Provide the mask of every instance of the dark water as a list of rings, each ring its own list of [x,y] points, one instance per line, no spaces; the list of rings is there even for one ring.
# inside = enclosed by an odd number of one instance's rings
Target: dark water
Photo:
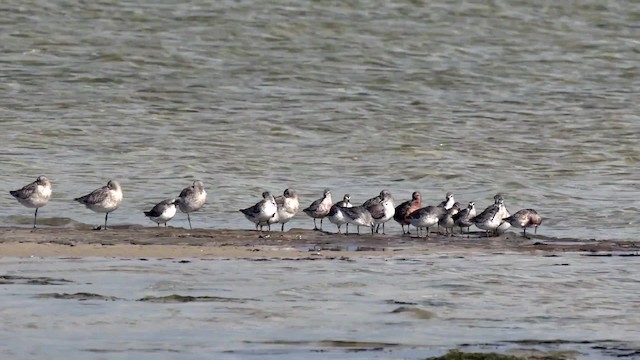
[[[1,259],[0,326],[0,357],[10,359],[42,358],[63,359],[301,359],[423,359],[457,347],[469,351],[511,352],[520,350],[563,351],[578,355],[578,359],[640,358],[640,311],[637,257],[589,257],[574,255],[543,257],[518,254],[449,256],[440,254],[404,257],[357,258],[352,261],[311,261],[181,260],[55,259]]]

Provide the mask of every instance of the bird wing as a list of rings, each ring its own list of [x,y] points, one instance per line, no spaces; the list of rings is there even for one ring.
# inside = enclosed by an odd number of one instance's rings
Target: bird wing
[[[35,181],[31,183],[26,185],[20,189],[18,190],[12,191],[10,192],[12,196],[17,197],[15,198],[25,199],[29,198],[36,190],[38,185],[37,186],[37,181]]]
[[[86,204],[94,204],[99,203],[105,200],[109,195],[109,188],[106,186],[95,190],[89,194],[75,199],[77,201]]]

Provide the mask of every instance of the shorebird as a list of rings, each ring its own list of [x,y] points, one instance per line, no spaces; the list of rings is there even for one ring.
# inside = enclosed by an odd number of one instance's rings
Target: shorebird
[[[446,211],[444,207],[436,206],[429,206],[421,208],[415,211],[409,215],[409,223],[417,228],[418,237],[420,237],[420,228],[427,228],[427,237],[429,237],[429,228],[434,225],[438,224],[439,220],[445,215]]]
[[[262,193],[263,199],[254,205],[245,209],[240,210],[248,220],[252,221],[256,226],[256,230],[262,231],[263,226],[268,226],[268,230],[270,231],[270,221],[273,217],[277,216],[277,205],[273,196],[270,192],[266,191]]]
[[[468,207],[458,212],[457,214],[453,215],[454,224],[460,227],[461,234],[463,231],[463,227],[467,227],[467,233],[469,233],[469,227],[474,224],[470,221],[476,216],[475,202],[469,202]]]
[[[290,220],[298,213],[299,209],[299,202],[298,195],[296,191],[292,189],[285,189],[283,195],[275,197],[275,201],[277,206],[277,212],[275,216],[269,220],[270,224],[277,223],[281,223],[281,231],[284,231],[284,225]]]
[[[456,201],[451,208],[447,210],[444,215],[439,221],[439,226],[445,228],[445,235],[449,235],[449,236],[453,235],[453,229],[455,225],[455,220],[454,222],[453,216],[457,214],[460,210],[460,204]],[[448,230],[451,229],[451,231]]]
[[[354,206],[350,202],[350,194],[345,194],[342,201],[338,202],[332,206],[327,217],[329,221],[336,225],[339,233],[341,233],[341,225],[346,224],[346,231],[348,234],[348,223],[341,209],[347,207],[349,208]]]
[[[385,234],[384,226],[386,222],[393,218],[395,214],[395,209],[392,196],[388,190],[381,190],[379,197],[379,201],[372,200],[369,206],[364,205],[370,213],[374,220],[374,223],[377,224],[376,232],[378,232],[380,225],[382,225],[382,233]]]
[[[362,226],[371,227],[371,233],[374,234],[374,220],[371,214],[367,209],[367,208],[362,205],[361,206],[349,207],[344,207],[340,209],[348,224],[352,224],[357,226],[357,232],[359,235],[359,227]]]
[[[496,230],[497,235],[498,234],[503,233],[511,227],[511,224],[507,222],[504,222],[500,224],[500,225]],[[505,204],[498,215],[501,219],[503,219],[508,217],[512,214],[508,211]],[[497,193],[494,197],[494,201],[496,205],[501,199],[504,202],[502,195],[498,194]]]
[[[314,219],[314,230],[322,230],[322,222],[323,218],[327,216],[332,206],[332,202],[331,193],[329,189],[325,189],[322,198],[316,200],[308,207],[302,210],[303,212]],[[316,221],[318,218],[321,220],[321,224],[320,229],[317,228]]]
[[[409,229],[409,215],[420,208],[421,208],[421,195],[418,191],[412,193],[412,199],[404,202],[399,205],[395,208],[394,220],[399,223],[402,227],[403,235],[406,234],[410,234]],[[405,233],[404,226],[407,225],[407,232]]]
[[[438,205],[440,207],[444,208],[445,210],[449,210],[453,205],[455,203],[454,194],[450,192],[448,192],[447,191],[445,200]]]
[[[95,190],[89,194],[75,199],[74,200],[84,205],[88,208],[95,212],[101,213],[105,212],[105,220],[104,229],[107,230],[107,222],[109,213],[117,209],[123,200],[123,193],[120,184],[114,180],[110,180],[106,186]]]
[[[164,223],[164,226],[167,227],[167,222],[171,220],[175,216],[176,212],[176,206],[177,198],[172,198],[161,201],[157,204],[149,211],[144,211],[145,216],[149,218],[152,221],[158,224],[159,228],[161,223]]]
[[[182,213],[187,213],[190,229],[192,229],[190,218],[190,213],[197,211],[203,207],[206,201],[207,194],[204,188],[204,185],[202,181],[197,180],[194,181],[192,186],[187,187],[182,190],[178,197],[176,203]]]
[[[474,224],[480,229],[486,231],[487,237],[489,237],[489,231],[494,231],[495,232],[502,222],[502,219],[500,215],[503,210],[504,212],[504,202],[501,197],[496,199],[496,203],[488,207],[480,214],[476,216],[469,221]]]
[[[535,209],[523,209],[508,217],[503,219],[504,222],[508,222],[513,226],[517,226],[523,229],[523,237],[527,238],[526,237],[526,227],[534,227],[534,233],[537,233],[537,227],[542,223],[542,219]]]
[[[35,181],[22,187],[23,188],[9,192],[15,198],[23,205],[29,208],[35,208],[33,228],[36,228],[37,216],[38,208],[42,207],[48,203],[52,193],[52,188],[50,180],[44,176],[39,176]]]

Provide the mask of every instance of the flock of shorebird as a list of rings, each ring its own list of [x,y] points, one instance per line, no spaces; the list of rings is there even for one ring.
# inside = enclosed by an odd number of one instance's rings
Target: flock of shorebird
[[[371,228],[371,233],[385,231],[385,223],[393,219],[402,226],[403,234],[410,234],[409,229],[412,224],[416,229],[419,238],[426,228],[427,238],[432,227],[443,228],[445,235],[452,235],[455,227],[459,227],[462,234],[465,227],[468,233],[472,225],[486,232],[487,236],[503,232],[511,226],[522,228],[524,238],[528,227],[534,227],[535,232],[543,220],[534,209],[523,209],[511,215],[505,206],[503,197],[499,194],[494,197],[494,203],[477,215],[474,202],[469,202],[467,208],[462,208],[460,203],[456,202],[452,193],[447,193],[444,201],[437,205],[422,207],[422,198],[420,192],[413,192],[412,199],[395,206],[390,191],[382,190],[379,195],[365,201],[362,205],[354,206],[348,193],[344,195],[343,200],[333,204],[330,189],[325,189],[322,197],[314,201],[302,211],[314,220],[314,230],[321,230],[324,217],[337,226],[337,231],[341,234],[341,226],[345,224],[347,235],[349,224],[356,225],[358,235],[360,226]],[[300,204],[297,192],[292,189],[285,189],[283,195],[275,197],[269,192],[264,192],[260,201],[250,207],[240,210],[246,218],[255,224],[256,229],[262,233],[263,226],[267,226],[269,230],[272,224],[280,223],[282,232],[286,223],[299,213]],[[174,217],[177,208],[187,214],[190,230],[192,226],[189,214],[203,208],[207,195],[202,182],[195,180],[193,185],[183,189],[177,197],[164,200],[143,213],[153,222],[164,225]],[[108,215],[119,207],[123,199],[122,189],[117,181],[111,179],[106,185],[74,200],[99,213],[105,213],[104,229],[107,228]],[[35,209],[33,226],[36,227],[38,209],[48,203],[52,193],[51,181],[46,176],[39,176],[35,181],[17,190],[9,192],[23,205]],[[317,227],[317,219],[320,219],[320,228]]]

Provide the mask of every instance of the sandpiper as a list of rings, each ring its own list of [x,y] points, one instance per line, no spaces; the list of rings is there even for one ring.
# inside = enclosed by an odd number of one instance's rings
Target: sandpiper
[[[158,224],[159,228],[161,223],[164,223],[164,226],[167,227],[167,222],[171,220],[175,216],[176,212],[176,206],[177,198],[172,198],[161,201],[157,204],[149,211],[144,211],[145,216],[149,218],[152,221]]]
[[[503,211],[504,207],[504,202],[501,197],[496,199],[496,203],[488,207],[480,214],[476,216],[469,221],[475,224],[479,229],[487,231],[486,232],[487,237],[489,237],[489,231],[494,231],[495,232],[502,222],[502,218],[500,216],[501,211]]]
[[[299,209],[299,202],[298,195],[296,191],[292,189],[284,189],[283,195],[275,197],[275,201],[277,206],[277,212],[275,216],[269,220],[270,224],[275,223],[281,223],[281,231],[284,231],[284,225],[290,220],[298,213]]]
[[[455,225],[455,222],[453,218],[460,210],[460,203],[455,202],[451,208],[447,210],[444,215],[439,221],[439,226],[445,228],[445,235],[449,235],[449,236],[453,235],[453,229]]]
[[[469,233],[469,227],[474,224],[470,221],[476,216],[475,202],[469,202],[468,207],[458,212],[457,214],[453,215],[454,224],[460,227],[461,234],[463,231],[463,227],[467,227],[467,233]]]
[[[84,205],[88,208],[95,212],[101,213],[102,212],[106,213],[105,216],[105,220],[104,229],[107,230],[107,225],[108,215],[119,207],[123,199],[123,193],[120,184],[114,180],[110,180],[106,186],[95,190],[89,194],[75,199],[74,200]]]
[[[403,234],[410,234],[409,229],[409,215],[420,208],[421,208],[421,195],[418,191],[412,193],[412,199],[404,202],[399,205],[395,208],[394,220],[399,223],[402,227]],[[405,232],[404,228],[405,224],[407,227],[407,232]]]
[[[377,233],[381,224],[382,226],[382,233],[385,234],[384,226],[386,222],[393,218],[395,214],[395,209],[392,196],[388,190],[382,190],[380,193],[378,202],[372,201],[369,206],[365,206],[370,213],[374,220],[374,223],[378,225],[376,231]]]
[[[438,205],[440,207],[444,208],[445,210],[449,210],[453,205],[455,203],[454,194],[450,192],[448,192],[447,191],[445,200]]]
[[[511,224],[507,222],[504,222],[500,224],[500,225],[496,230],[497,235],[498,234],[503,233],[511,227]],[[503,219],[508,217],[512,214],[508,211],[505,204],[498,215],[501,219]],[[496,194],[494,197],[494,201],[497,205],[497,203],[501,198],[504,204],[504,200],[501,194]]]
[[[314,201],[310,206],[303,210],[303,212],[314,219],[314,230],[322,230],[322,222],[323,218],[327,216],[332,206],[332,202],[331,193],[329,189],[325,189],[322,198]],[[321,220],[321,224],[320,229],[317,228],[316,221],[318,218]]]
[[[197,211],[203,207],[206,201],[207,194],[204,188],[204,185],[202,181],[198,180],[194,181],[192,186],[187,187],[183,189],[179,195],[176,203],[182,213],[187,213],[190,229],[192,229],[190,218],[190,213]]]
[[[421,208],[415,211],[409,215],[409,223],[417,228],[418,237],[420,237],[420,228],[426,228],[427,232],[426,236],[429,237],[429,228],[434,225],[438,224],[439,220],[445,215],[446,211],[444,207],[436,206],[429,206]]]
[[[262,231],[263,226],[268,226],[270,232],[270,221],[273,217],[277,216],[277,205],[273,196],[270,192],[266,191],[262,193],[263,199],[254,205],[245,209],[240,210],[245,216],[249,220],[256,224],[256,230]]]
[[[39,176],[35,181],[17,190],[11,191],[9,193],[23,205],[29,208],[35,208],[33,228],[36,228],[38,208],[42,207],[48,203],[52,193],[52,188],[50,180],[45,176]]]
[[[341,225],[346,224],[347,228],[347,234],[348,232],[348,222],[340,208],[349,207],[353,207],[350,201],[350,194],[345,194],[342,201],[338,202],[332,206],[327,217],[329,221],[336,225],[339,233],[341,233]]]
[[[503,219],[504,222],[508,222],[513,226],[517,226],[523,229],[523,237],[527,238],[526,233],[526,227],[534,227],[534,233],[537,233],[537,227],[541,224],[542,220],[541,216],[533,209],[523,209],[508,217]]]
[[[371,214],[367,209],[367,208],[362,205],[360,206],[350,207],[346,207],[340,208],[348,224],[352,224],[357,226],[357,232],[359,235],[359,227],[362,226],[371,227],[371,233],[374,234],[374,220]]]

